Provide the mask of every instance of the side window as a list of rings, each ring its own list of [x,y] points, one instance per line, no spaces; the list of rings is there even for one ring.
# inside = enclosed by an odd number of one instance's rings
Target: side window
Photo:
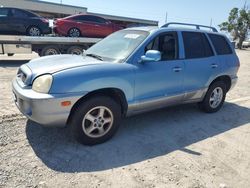
[[[145,52],[149,50],[157,50],[161,52],[161,61],[172,60],[178,59],[178,42],[177,33],[173,32],[169,33],[162,34],[153,39],[146,47],[145,50]]]
[[[84,16],[75,16],[70,19],[77,21],[83,20],[82,19],[82,17]]]
[[[213,34],[209,34],[209,37],[211,40],[217,54],[220,55],[231,54],[233,53],[232,50],[227,41],[225,38],[225,37],[218,35]]]
[[[93,20],[91,16],[80,16],[80,19],[77,19],[85,22],[93,22]]]
[[[184,45],[185,51],[185,55],[186,59],[198,58],[202,58],[212,56],[213,54],[213,52],[207,38],[206,37],[204,33],[194,32],[182,32]]]
[[[15,9],[12,9],[13,18],[14,17],[21,18],[25,18],[29,16],[23,11]]]
[[[106,20],[100,17],[98,17],[92,16],[93,20],[93,22],[96,22],[102,24],[106,23]]]
[[[9,13],[8,9],[0,8],[0,17],[7,17],[8,15],[8,11]]]

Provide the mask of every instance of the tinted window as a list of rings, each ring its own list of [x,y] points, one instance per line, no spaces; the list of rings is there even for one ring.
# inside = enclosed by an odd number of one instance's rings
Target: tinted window
[[[12,9],[12,15],[15,17],[21,18],[28,17],[27,13],[23,11],[15,9]]]
[[[6,9],[0,8],[0,17],[7,17],[8,13],[8,9]]]
[[[178,59],[178,45],[177,34],[175,33],[165,33],[167,34],[162,34],[158,36],[154,39],[146,46],[145,51],[145,52],[149,50],[157,50],[161,52],[161,61],[170,60]]]
[[[82,16],[75,16],[69,19],[76,20],[80,21]]]
[[[96,22],[100,23],[104,23],[103,24],[107,22],[105,19],[99,17],[95,17]]]
[[[183,38],[185,50],[185,56],[187,59],[196,58],[200,58],[212,56],[213,54],[211,47],[204,33],[192,32],[183,32]]]
[[[219,55],[232,54],[232,50],[229,45],[226,39],[225,38],[225,37],[219,35],[209,34],[209,36],[212,42],[217,54]]]

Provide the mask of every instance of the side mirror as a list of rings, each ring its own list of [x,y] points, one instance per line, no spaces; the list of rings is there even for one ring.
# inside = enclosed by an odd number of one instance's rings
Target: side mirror
[[[148,50],[145,55],[141,56],[141,62],[156,62],[161,60],[161,53],[159,51],[155,50]]]

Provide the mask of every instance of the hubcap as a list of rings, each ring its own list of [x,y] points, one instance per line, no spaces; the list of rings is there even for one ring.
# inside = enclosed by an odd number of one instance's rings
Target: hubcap
[[[209,103],[212,108],[217,108],[220,104],[223,98],[223,92],[222,88],[218,87],[214,89],[210,96]]]
[[[53,48],[49,48],[51,49],[46,50],[45,54],[46,56],[49,55],[57,55],[58,53],[59,52],[55,49]]]
[[[79,37],[80,35],[80,33],[78,29],[74,28],[75,29],[71,29],[70,32],[70,36],[73,37]]]
[[[39,29],[35,27],[31,27],[29,31],[29,34],[32,36],[40,36],[40,30]]]
[[[101,137],[105,135],[111,128],[113,124],[113,113],[106,107],[102,106],[98,106],[98,107],[93,108],[87,112],[83,119],[82,124],[82,128],[85,134],[90,137],[95,138]]]
[[[83,52],[79,49],[75,49],[71,51],[71,54],[77,55],[81,55]]]

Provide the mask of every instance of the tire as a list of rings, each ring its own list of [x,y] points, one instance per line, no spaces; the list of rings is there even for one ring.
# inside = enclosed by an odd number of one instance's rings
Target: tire
[[[42,33],[40,28],[36,26],[30,26],[27,30],[27,35],[30,36],[41,36]]]
[[[81,35],[81,31],[77,28],[71,28],[68,32],[68,36],[71,37],[80,37]]]
[[[42,56],[55,55],[56,55],[60,54],[60,50],[55,46],[46,46],[48,47],[44,47],[41,51],[41,53],[39,53],[41,57]]]
[[[216,112],[221,109],[222,106],[224,102],[226,95],[226,86],[224,82],[222,81],[218,81],[210,85],[210,86],[202,102],[199,103],[199,105],[200,109],[207,113],[212,113]]]
[[[83,48],[82,48],[79,46],[74,46],[70,47],[67,51],[67,54],[72,54],[79,55],[83,54]]]
[[[71,124],[70,124],[73,135],[78,142],[85,145],[93,145],[100,144],[107,141],[107,140],[111,139],[118,129],[121,119],[121,106],[117,104],[114,100],[109,97],[103,96],[95,96],[81,103],[76,108],[73,113]]]

